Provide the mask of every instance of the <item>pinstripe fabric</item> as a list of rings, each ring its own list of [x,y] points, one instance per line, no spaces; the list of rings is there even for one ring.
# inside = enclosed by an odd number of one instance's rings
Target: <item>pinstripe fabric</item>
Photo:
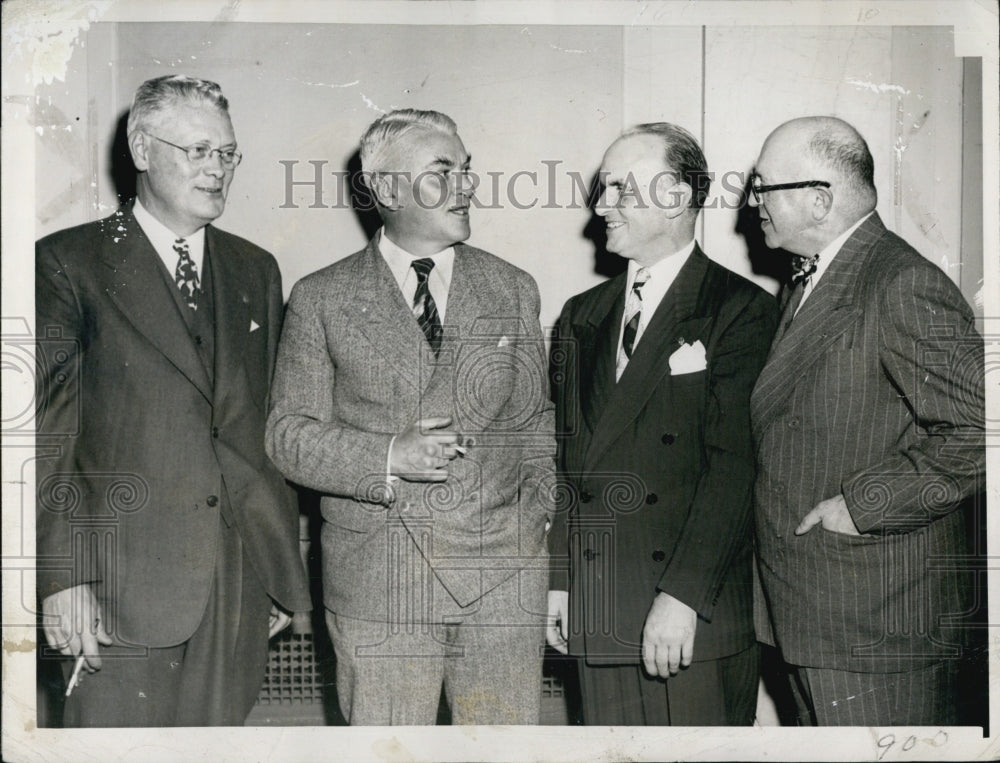
[[[799,716],[799,725],[850,726],[954,725],[958,722],[955,699],[957,688],[958,663],[954,660],[946,660],[916,670],[899,673],[857,673],[845,671],[799,667],[793,681],[795,700]]]
[[[970,608],[969,577],[932,561],[942,555],[960,559],[971,553],[965,538],[966,509],[985,486],[983,346],[967,304],[947,276],[891,232],[873,215],[848,239],[783,337],[776,341],[751,397],[751,413],[758,468],[755,490],[758,555],[763,591],[755,603],[759,635],[771,628],[785,659],[795,665],[861,672],[908,671],[961,655],[968,634],[960,629],[961,614]],[[818,526],[799,538],[792,532],[805,514],[822,500],[843,494],[862,537],[835,534]]]

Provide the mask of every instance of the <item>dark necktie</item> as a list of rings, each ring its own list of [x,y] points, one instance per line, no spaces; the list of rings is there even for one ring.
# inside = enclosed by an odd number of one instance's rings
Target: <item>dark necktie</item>
[[[782,307],[782,312],[775,338],[775,343],[785,335],[805,295],[806,290],[811,283],[811,279],[817,268],[819,254],[810,257],[794,256],[792,263],[792,288],[783,292],[781,301]]]
[[[417,277],[417,287],[414,295],[412,310],[417,321],[436,357],[440,349],[442,332],[442,326],[435,302],[429,290],[428,279],[430,273],[434,266],[434,261],[430,258],[423,258],[412,261],[412,265]]]
[[[805,283],[802,281],[795,283],[791,290],[782,295],[783,306],[778,328],[775,337],[775,343],[784,336],[788,329],[797,309],[803,298],[805,290]]]
[[[641,316],[642,298],[641,289],[649,278],[649,273],[647,269],[641,268],[637,271],[626,309],[626,314],[630,314],[623,331],[622,348],[626,358],[630,359],[634,348]]]
[[[175,272],[175,281],[187,306],[193,310],[198,310],[198,297],[201,291],[199,278],[196,266],[190,255],[187,241],[183,238],[178,238],[173,245],[173,249],[178,255],[178,260]]]

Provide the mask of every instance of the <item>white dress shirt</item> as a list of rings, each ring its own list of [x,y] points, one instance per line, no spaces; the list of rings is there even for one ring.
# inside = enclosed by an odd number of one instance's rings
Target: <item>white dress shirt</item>
[[[633,348],[638,346],[644,331],[663,298],[694,249],[696,240],[692,239],[690,243],[678,251],[647,267],[649,278],[641,289],[641,312]],[[628,264],[628,274],[626,284],[626,297],[630,292],[634,284],[636,274],[641,266],[631,259]],[[625,316],[623,316],[619,334],[616,357],[620,357],[622,352],[622,340],[625,324]]]
[[[163,262],[171,276],[175,276],[179,256],[173,247],[176,240],[180,238],[142,206],[141,202],[136,198],[133,211],[134,218],[148,239]],[[188,246],[189,254],[196,268],[200,280],[202,279],[205,243],[205,228],[203,227],[183,238]]]
[[[407,305],[412,306],[417,286],[417,275],[411,265],[413,261],[423,258],[412,255],[390,239],[382,227],[379,237],[378,248],[387,264],[401,290]],[[442,325],[445,320],[448,296],[453,269],[455,253],[454,247],[450,247],[428,257],[434,261],[434,266],[428,277],[428,288],[435,303]]]
[[[815,272],[810,276],[805,285],[802,299],[796,309],[795,316],[815,288],[818,282],[849,237],[871,216],[872,212],[862,218],[826,246],[819,254]]]
[[[412,255],[390,239],[383,227],[379,232],[378,248],[398,285],[408,306],[412,306],[417,286],[416,273],[412,267],[412,261],[423,258]],[[444,323],[449,289],[453,271],[455,252],[453,247],[449,247],[429,257],[434,261],[434,266],[428,277],[428,288],[435,303],[440,320]],[[392,486],[399,478],[391,473],[391,455],[396,436],[392,436],[388,452],[386,468],[387,481],[392,495]]]

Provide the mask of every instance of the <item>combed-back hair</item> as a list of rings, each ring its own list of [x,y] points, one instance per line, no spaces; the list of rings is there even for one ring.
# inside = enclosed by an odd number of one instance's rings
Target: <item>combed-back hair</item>
[[[440,112],[429,110],[401,109],[392,111],[378,118],[367,128],[361,139],[360,152],[362,171],[366,178],[377,172],[390,171],[395,168],[384,166],[393,146],[408,133],[418,129],[432,129],[451,135],[457,135],[457,125],[451,118]]]
[[[623,133],[622,138],[637,135],[650,135],[660,138],[663,144],[665,165],[671,171],[677,174],[682,181],[690,185],[692,189],[691,208],[698,210],[704,207],[711,183],[711,177],[708,171],[706,157],[694,136],[682,127],[666,122],[638,124]]]
[[[228,102],[219,85],[212,81],[179,74],[161,76],[146,81],[135,91],[127,122],[127,132],[130,136],[136,131],[148,128],[158,114],[182,103],[198,104],[209,104],[228,114]]]

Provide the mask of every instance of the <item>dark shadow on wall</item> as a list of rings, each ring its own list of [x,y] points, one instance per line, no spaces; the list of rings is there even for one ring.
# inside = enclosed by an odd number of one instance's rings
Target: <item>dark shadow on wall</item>
[[[128,145],[127,124],[129,111],[125,110],[117,121],[116,129],[109,147],[110,169],[110,177],[120,205],[129,201],[136,196],[136,169],[132,160]]]
[[[360,153],[356,150],[350,157],[345,167],[349,182],[351,206],[353,212],[367,239],[371,239],[381,226],[381,219],[376,206],[374,198],[363,181]]]
[[[791,254],[781,249],[771,249],[766,245],[760,225],[761,218],[758,207],[752,207],[747,202],[750,192],[750,178],[753,174],[749,171],[745,173],[746,181],[740,199],[735,232],[744,238],[753,274],[774,278],[781,284],[788,283],[791,273]]]
[[[607,243],[606,230],[604,219],[597,213],[595,208],[602,191],[599,172],[595,172],[589,181],[587,205],[591,212],[591,216],[582,232],[584,237],[594,245],[594,273],[611,278],[623,273],[627,268],[627,260],[620,256],[607,250]]]

